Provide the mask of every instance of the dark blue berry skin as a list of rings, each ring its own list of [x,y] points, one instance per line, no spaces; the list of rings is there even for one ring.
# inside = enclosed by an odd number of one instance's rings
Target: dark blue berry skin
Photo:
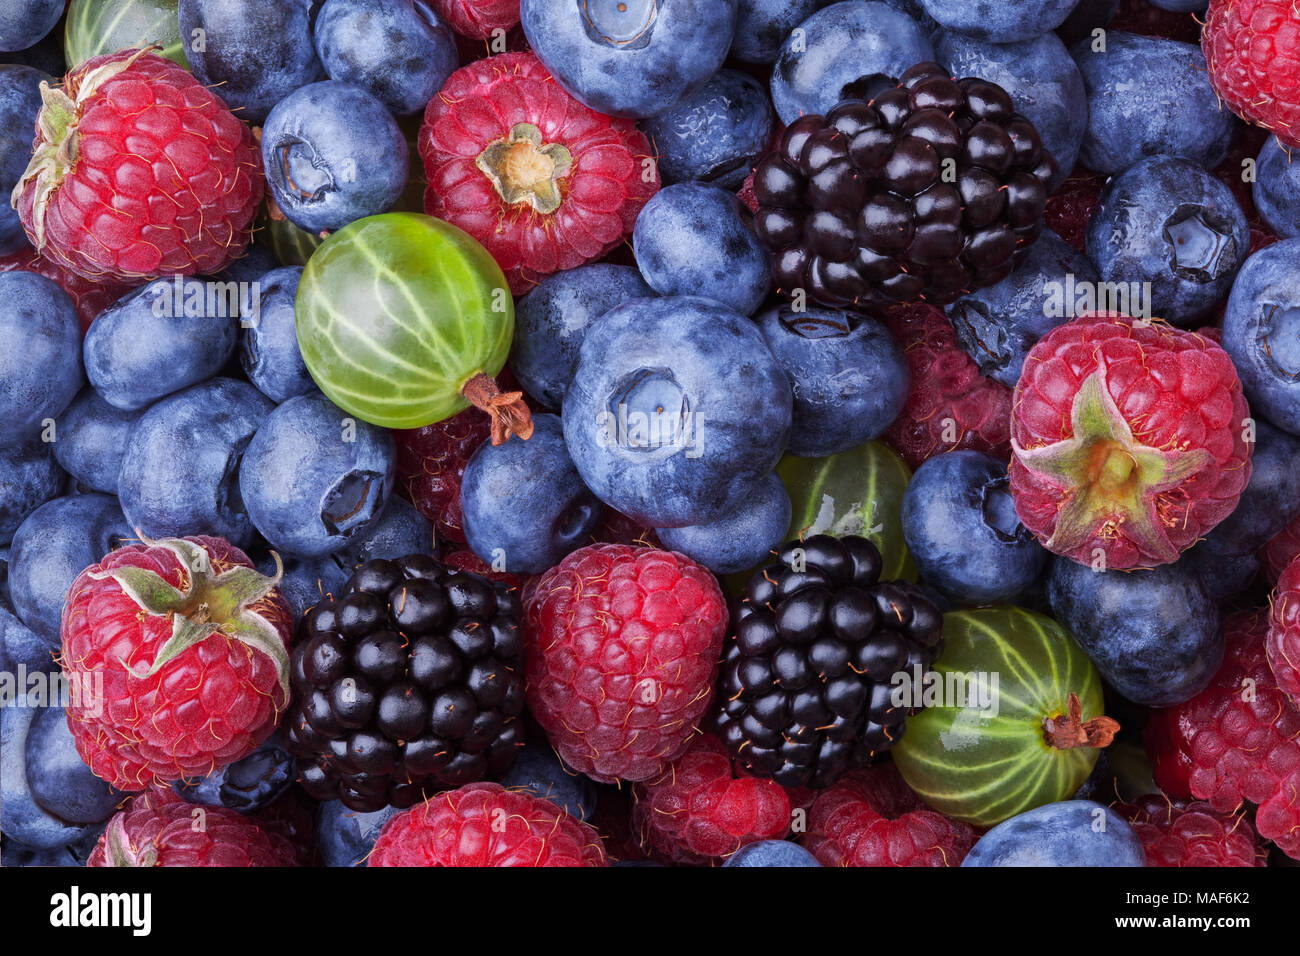
[[[793,421],[788,444],[789,453],[806,457],[822,457],[852,448],[881,435],[902,411],[911,382],[904,354],[887,329],[876,320],[832,309],[812,307],[796,313],[787,305],[764,311],[755,321],[766,342],[789,378],[793,395]]]
[[[929,15],[943,27],[985,41],[1005,43],[1031,39],[1062,25],[1079,0],[1018,0],[1010,3],[1003,0],[920,0],[921,5]]]
[[[1149,0],[1152,6],[1172,12],[1194,12],[1203,11],[1207,8],[1209,0]]]
[[[24,696],[0,706],[0,804],[3,808],[0,824],[5,836],[31,849],[48,850],[64,846],[84,835],[84,827],[61,820],[41,807],[36,801],[29,781],[26,744],[36,717],[45,708],[28,704]]]
[[[682,553],[718,574],[728,574],[751,569],[763,562],[785,539],[790,525],[792,508],[788,492],[780,478],[773,472],[758,480],[729,513],[711,523],[686,527],[658,529],[657,535],[665,548]]]
[[[962,450],[934,456],[919,466],[904,494],[902,508],[903,534],[924,580],[955,602],[976,605],[1013,603],[1034,585],[1049,555],[1019,521],[1008,489],[1006,464],[980,451]]]
[[[590,779],[565,767],[550,747],[544,743],[527,745],[518,750],[513,763],[501,778],[500,783],[509,789],[519,789],[549,800],[566,811],[574,820],[589,821],[595,810],[597,797],[596,788]]]
[[[791,35],[782,45],[771,80],[772,100],[780,120],[788,125],[804,113],[822,115],[844,98],[852,96],[872,96],[883,88],[895,86],[898,77],[914,64],[934,60],[934,52],[925,28],[916,20],[882,2],[840,2],[821,9],[799,25],[803,35]]]
[[[35,440],[7,450],[0,458],[0,545],[8,545],[20,525],[33,510],[60,494],[67,478],[55,459],[54,448],[57,443]]]
[[[0,51],[5,53],[25,50],[41,41],[53,30],[63,13],[66,6],[65,0],[15,0],[0,6]]]
[[[262,423],[243,455],[239,473],[239,489],[253,525],[276,550],[289,554],[314,558],[342,548],[353,536],[364,533],[378,520],[393,490],[395,471],[395,444],[386,430],[352,418],[320,394],[295,397],[277,407]]]
[[[102,559],[109,551],[135,536],[116,500],[109,495],[90,493],[55,498],[34,511],[19,527],[10,550],[9,591],[15,613],[27,627],[56,648],[59,644],[62,607],[68,590],[81,571]]]
[[[1142,867],[1147,865],[1143,845],[1129,824],[1113,810],[1090,800],[1069,800],[1045,805],[1017,815],[998,825],[982,836],[962,862],[963,867]]]
[[[1084,37],[1091,37],[1094,29],[1103,28],[1111,22],[1119,12],[1121,0],[1079,0],[1077,5],[1056,32],[1066,44],[1071,44]]]
[[[233,353],[238,339],[238,296],[225,296],[217,285],[194,279],[161,278],[129,293],[100,314],[86,334],[83,344],[83,358],[89,382],[110,405],[130,412],[144,409],[160,398],[210,378],[222,369]]]
[[[1237,506],[1223,521],[1208,532],[1200,543],[1223,555],[1252,555],[1300,515],[1300,469],[1295,466],[1300,460],[1300,438],[1285,432],[1256,417],[1254,421],[1255,441],[1251,459],[1251,476]]]
[[[7,597],[0,593],[0,640],[0,671],[16,675],[20,666],[29,672],[57,670],[55,659],[60,650],[58,643],[47,640],[37,635],[17,618],[7,606]]]
[[[956,77],[976,76],[999,85],[1012,97],[1016,110],[1033,123],[1045,146],[1057,162],[1057,172],[1049,182],[1048,191],[1053,191],[1067,178],[1074,167],[1083,141],[1087,122],[1087,100],[1083,79],[1076,64],[1059,38],[1050,32],[1029,40],[1001,44],[978,40],[963,34],[940,30],[934,37],[936,57]]]
[[[180,36],[187,41],[186,54],[192,72],[201,83],[219,89],[219,95],[241,120],[261,124],[278,102],[298,88],[325,78],[325,70],[316,54],[311,31],[312,0],[278,0],[274,4],[261,0],[179,0]],[[196,49],[195,30],[202,30],[203,48]]]
[[[1300,258],[1300,238],[1286,240],[1264,248],[1251,256],[1236,277],[1224,314],[1222,344],[1236,368],[1252,411],[1266,416],[1272,423],[1294,435],[1300,435]]]
[[[291,787],[296,777],[296,764],[294,759],[283,747],[277,735],[273,735],[253,753],[198,780],[174,782],[172,786],[175,793],[190,803],[223,807],[242,813],[250,813],[268,806]]]
[[[227,282],[231,281],[250,283],[257,281],[268,272],[281,267],[278,258],[267,246],[255,241],[249,245],[245,253],[211,278],[218,281]]]
[[[321,804],[317,819],[318,847],[322,864],[327,867],[363,867],[385,823],[401,811],[392,806],[368,814],[351,810],[335,799]]]
[[[1080,291],[1088,287],[1096,297],[1098,274],[1092,262],[1049,229],[1045,228],[1025,258],[1012,274],[997,284],[968,293],[945,308],[961,346],[978,364],[982,373],[1013,389],[1021,374],[1025,357],[1041,337],[1076,315]],[[1049,301],[1060,302],[1062,309],[1047,308]],[[1075,292],[1071,294],[1071,275]]]
[[[559,410],[576,367],[582,342],[590,325],[606,312],[628,299],[653,297],[654,293],[634,267],[609,263],[593,263],[547,276],[516,304],[514,340],[510,359],[512,368],[519,382],[530,395],[551,409]]]
[[[31,156],[37,114],[42,104],[39,87],[42,80],[54,84],[54,80],[47,74],[31,67],[11,64],[0,64],[0,190],[4,197],[9,197],[26,169]],[[26,246],[28,242],[17,212],[9,202],[0,203],[0,255],[9,255]]]
[[[25,745],[27,782],[34,800],[46,812],[68,824],[83,825],[105,822],[128,795],[117,790],[92,772],[77,752],[72,734],[68,727],[64,707],[51,704],[40,707],[29,730]]]
[[[84,488],[116,495],[118,474],[130,432],[142,412],[121,410],[107,403],[93,388],[86,387],[57,419],[56,431],[57,439],[53,444],[53,453],[61,467]]]
[[[142,414],[128,440],[118,479],[118,496],[130,525],[152,538],[206,534],[223,537],[240,548],[249,545],[254,530],[239,491],[239,461],[256,430],[275,405],[250,384],[218,377],[164,398]]]
[[[576,548],[587,544],[603,510],[599,501],[584,485],[566,447],[560,418],[551,414],[534,415],[535,432],[527,441],[512,440],[498,446],[485,441],[467,462],[460,492],[466,539],[473,552],[489,564],[517,574],[537,574],[547,570]]]
[[[1152,707],[1168,707],[1191,698],[1208,684],[1222,659],[1223,643],[1217,607],[1205,592],[1196,574],[1181,563],[1133,572],[1114,571],[1104,572],[1058,557],[1049,566],[1047,594],[1055,618],[1070,631],[1107,683],[1130,701]]]
[[[1087,230],[1087,251],[1104,282],[1150,282],[1150,313],[1177,325],[1192,325],[1212,311],[1227,295],[1249,249],[1249,223],[1229,188],[1202,167],[1183,159],[1161,156],[1142,160],[1109,182]]]
[[[1082,74],[1088,97],[1087,130],[1078,160],[1092,171],[1116,175],[1144,158],[1161,154],[1181,157],[1208,168],[1216,167],[1228,155],[1238,124],[1232,113],[1220,106],[1209,80],[1206,60],[1198,45],[1116,31],[1107,31],[1105,52],[1093,52],[1091,36],[1080,40],[1070,49]]]
[[[1293,159],[1274,137],[1270,137],[1259,153],[1256,166],[1256,178],[1252,188],[1252,198],[1264,222],[1282,239],[1300,237],[1300,161]]]
[[[46,419],[54,419],[67,407],[85,382],[81,353],[81,329],[73,301],[56,283],[29,271],[0,272],[0,450],[37,438]]]
[[[563,404],[565,442],[586,485],[605,503],[649,527],[679,527],[716,521],[777,464],[787,442],[793,405],[789,381],[752,321],[707,299],[686,296],[630,300],[610,311],[590,329],[582,345],[578,368]]]
[[[1231,555],[1219,553],[1207,540],[1202,540],[1183,555],[1177,564],[1185,567],[1197,576],[1210,599],[1221,606],[1242,594],[1254,581],[1261,568],[1261,562],[1257,554]]]
[[[240,351],[240,364],[251,382],[273,401],[280,403],[297,396],[308,394],[317,390],[301,356],[296,334],[294,305],[298,284],[303,271],[301,267],[292,266],[272,270],[258,278],[258,306],[255,315],[245,316]]]
[[[105,829],[106,825],[95,825],[83,828],[83,835],[66,845],[51,849],[35,850],[11,841],[3,841],[3,858],[0,864],[5,867],[84,867]]]
[[[723,867],[817,867],[821,865],[811,853],[795,843],[778,840],[764,840],[745,845],[729,857]]]
[[[732,41],[736,19],[736,0],[584,0],[580,2],[548,0],[523,0],[520,7],[522,27],[531,47],[562,87],[593,110],[615,116],[641,118],[657,115],[701,87],[721,67]]]
[[[314,35],[317,53],[330,79],[356,84],[374,95],[397,117],[421,111],[460,63],[453,31],[421,0],[327,0],[316,17]]]
[[[768,254],[742,218],[737,197],[719,186],[702,183],[681,183],[661,189],[642,209],[634,226],[633,243],[637,264],[648,285],[661,295],[691,295],[709,298],[744,315],[751,315],[762,303],[772,288]]]
[[[736,26],[729,57],[748,63],[765,64],[774,62],[782,46],[794,28],[814,13],[821,4],[821,0],[738,0]]]
[[[275,105],[263,126],[261,149],[269,189],[284,215],[299,228],[314,234],[337,230],[355,220],[389,211],[406,186],[410,153],[404,137],[392,115],[377,98],[354,84],[329,80],[299,88]]]
[[[703,88],[657,116],[642,123],[642,129],[649,136],[657,158],[660,173],[668,183],[691,181],[709,182],[731,190],[739,188],[771,140],[774,116],[767,90],[750,75],[724,68],[716,73]]]

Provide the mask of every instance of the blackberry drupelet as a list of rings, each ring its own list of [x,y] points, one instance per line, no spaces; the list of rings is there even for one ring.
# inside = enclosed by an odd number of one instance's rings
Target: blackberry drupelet
[[[720,673],[719,699],[724,702],[716,723],[719,736],[746,770],[788,786],[828,787],[843,773],[868,763],[873,756],[891,748],[903,733],[906,718],[918,708],[896,707],[892,700],[894,675],[925,673],[942,649],[942,614],[915,585],[902,581],[879,581],[883,561],[875,545],[863,537],[818,535],[783,545],[776,562],[755,572],[733,617],[734,633],[728,640]]]
[[[994,284],[1011,273],[1040,232],[1049,181],[1057,167],[1032,123],[1014,110],[1011,98],[999,85],[977,78],[954,79],[936,63],[921,63],[905,71],[899,85],[868,100],[852,98],[839,102],[825,117],[807,114],[789,125],[776,149],[757,164],[754,177],[757,233],[772,253],[773,285],[785,295],[802,288],[810,298],[831,306],[924,300],[942,306],[973,290]]]
[[[406,808],[436,792],[499,774],[508,767],[523,736],[518,718],[524,709],[521,604],[517,591],[472,573],[450,568],[423,554],[394,560],[373,560],[358,567],[338,598],[327,598],[304,614],[292,661],[293,704],[287,724],[287,746],[299,759],[298,778],[310,795],[321,800],[337,798],[354,811],[373,812],[389,805]]]

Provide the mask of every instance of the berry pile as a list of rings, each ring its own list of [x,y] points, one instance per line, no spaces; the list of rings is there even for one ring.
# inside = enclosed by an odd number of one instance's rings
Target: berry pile
[[[0,462],[0,692],[64,681],[69,692],[0,698],[0,855],[7,866],[1283,866],[1300,858],[1300,163],[1300,8],[1294,0],[279,0],[14,0],[0,9]]]

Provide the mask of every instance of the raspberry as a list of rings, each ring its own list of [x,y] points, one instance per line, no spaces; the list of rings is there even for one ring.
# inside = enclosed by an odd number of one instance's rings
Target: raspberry
[[[591,110],[566,93],[532,53],[504,53],[458,69],[428,105],[418,139],[428,181],[424,210],[465,230],[481,242],[506,272],[512,292],[521,294],[542,277],[598,259],[629,236],[641,208],[660,186],[649,142],[631,120],[612,118]]]
[[[1013,403],[1010,487],[1021,522],[1051,551],[1088,565],[1100,554],[1111,570],[1167,564],[1233,511],[1250,477],[1250,448],[1241,429],[1249,411],[1233,363],[1219,345],[1198,334],[1175,329],[1161,321],[1142,323],[1118,314],[1092,314],[1058,326],[1036,344],[1026,358]]]
[[[808,816],[808,831],[800,842],[825,866],[958,866],[977,839],[972,827],[950,819],[926,807],[910,789],[892,763],[851,771],[815,798]]]
[[[366,864],[372,867],[411,867],[607,866],[607,857],[599,835],[588,825],[574,819],[550,801],[491,783],[476,783],[437,795],[394,816],[384,827]]]
[[[1300,517],[1298,517],[1271,539],[1264,547],[1261,553],[1264,560],[1265,568],[1271,580],[1276,581],[1287,567],[1300,553]]]
[[[661,857],[681,864],[705,864],[722,860],[746,844],[760,840],[783,839],[789,831],[791,819],[791,799],[779,784],[736,772],[724,746],[712,735],[702,735],[656,780],[637,787],[633,812],[643,848]]]
[[[465,543],[460,497],[461,484],[466,464],[474,452],[490,435],[491,420],[476,408],[470,408],[442,421],[416,429],[394,431],[397,453],[397,471],[398,485],[421,514],[434,524],[438,539]]]
[[[1069,177],[1047,200],[1044,216],[1045,225],[1055,232],[1079,252],[1086,252],[1086,232],[1088,223],[1099,204],[1106,177],[1091,172],[1081,167],[1076,167]]]
[[[459,35],[480,39],[489,39],[496,30],[509,31],[520,23],[520,0],[430,0],[436,11]]]
[[[200,807],[178,800],[169,800],[151,791],[113,816],[87,862],[90,867],[281,867],[298,865],[296,851],[284,836],[264,829],[252,819],[229,809],[211,806]]]
[[[1204,801],[1173,802],[1160,795],[1147,795],[1130,804],[1120,803],[1112,808],[1129,822],[1145,848],[1148,867],[1252,867],[1265,865],[1267,853],[1259,844],[1254,829],[1245,816],[1219,813]]]
[[[903,349],[911,376],[911,386],[903,411],[881,438],[899,453],[913,470],[936,453],[973,448],[1008,460],[1010,456],[1010,415],[1012,392],[1006,386],[982,375],[976,363],[959,345],[949,320],[939,308],[919,303],[891,308],[884,319]]]
[[[529,708],[566,764],[600,782],[652,780],[684,751],[711,702],[718,658],[727,622],[725,601],[714,577],[700,565],[675,552],[613,544],[596,544],[577,550],[531,583],[524,595],[527,654],[526,687]]]
[[[1211,83],[1228,108],[1245,120],[1271,130],[1285,146],[1300,146],[1300,11],[1293,0],[1210,0],[1200,44],[1207,59]]]
[[[1144,735],[1156,782],[1169,797],[1205,799],[1218,814],[1236,813],[1246,801],[1256,804],[1255,826],[1261,837],[1271,840],[1290,857],[1300,860],[1300,714],[1277,686],[1266,656],[1267,617],[1261,612],[1241,612],[1225,620],[1226,656],[1211,685],[1191,700],[1172,708],[1153,711]]]
[[[1265,643],[1267,659],[1278,687],[1289,696],[1294,705],[1300,709],[1300,561],[1292,561],[1281,574],[1271,604],[1268,632]]]

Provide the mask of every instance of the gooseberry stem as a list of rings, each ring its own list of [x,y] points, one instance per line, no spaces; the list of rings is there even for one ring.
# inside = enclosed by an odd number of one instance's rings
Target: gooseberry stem
[[[491,419],[491,440],[493,445],[503,444],[513,434],[524,440],[531,438],[535,427],[529,408],[524,400],[522,391],[502,392],[493,378],[481,372],[471,377],[462,389],[462,395],[474,406],[488,414]]]
[[[1045,717],[1043,721],[1044,734],[1049,745],[1055,749],[1064,750],[1086,747],[1101,749],[1109,746],[1120,729],[1119,723],[1111,718],[1102,715],[1083,722],[1081,715],[1081,703],[1076,693],[1069,694],[1068,714]]]

